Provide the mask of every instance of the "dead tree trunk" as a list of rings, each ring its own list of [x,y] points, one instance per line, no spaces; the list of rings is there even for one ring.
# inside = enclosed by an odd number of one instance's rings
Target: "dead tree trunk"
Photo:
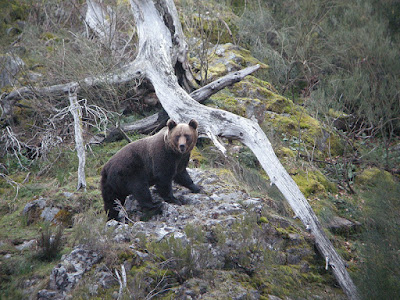
[[[159,1],[155,3],[147,0],[131,0],[132,12],[135,18],[139,39],[139,53],[136,59],[137,72],[139,72],[152,83],[159,100],[170,117],[181,122],[187,122],[193,118],[197,119],[200,125],[200,130],[205,133],[223,150],[222,144],[218,142],[217,136],[239,140],[253,151],[273,183],[277,186],[291,206],[294,212],[300,219],[306,227],[315,237],[317,247],[332,269],[337,281],[350,299],[358,299],[359,295],[355,286],[347,271],[343,260],[336,252],[332,244],[325,234],[314,212],[294,181],[285,170],[276,156],[268,139],[257,123],[228,112],[203,106],[191,98],[180,86],[174,73],[173,57],[185,55],[186,48],[182,47],[184,39],[175,7],[172,0]]]
[[[136,132],[146,134],[155,131],[160,128],[165,126],[169,116],[163,112],[160,112],[130,124],[122,125],[120,129],[116,128],[110,130],[105,139],[106,142],[118,140],[123,138],[121,131],[126,132]],[[224,88],[242,80],[243,78],[259,69],[259,64],[254,66],[251,66],[239,71],[232,72],[190,93],[190,97],[200,103],[203,102],[211,96]]]
[[[85,164],[86,156],[84,145],[83,135],[82,130],[82,110],[80,105],[77,99],[77,93],[76,89],[72,89],[69,91],[70,111],[73,116],[74,120],[75,144],[75,146],[77,153],[79,163],[78,164],[78,179],[77,190],[83,189],[86,190]]]

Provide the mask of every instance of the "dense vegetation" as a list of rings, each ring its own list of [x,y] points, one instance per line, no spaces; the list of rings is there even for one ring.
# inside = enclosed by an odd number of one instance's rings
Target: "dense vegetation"
[[[229,43],[249,49],[251,55],[270,67],[246,83],[257,85],[269,81],[271,90],[286,97],[281,113],[285,118],[288,112],[299,117],[290,123],[295,128],[289,132],[286,127],[271,128],[263,124],[284,163],[312,204],[322,222],[328,223],[334,214],[362,223],[362,230],[355,233],[331,236],[340,253],[350,264],[350,270],[365,299],[395,299],[400,297],[400,207],[398,199],[400,192],[399,176],[400,154],[400,4],[395,0],[375,1],[313,0],[265,1],[201,1],[181,0],[176,2],[191,51],[191,62],[198,84],[202,85],[213,79],[212,59],[215,55],[211,50],[214,45]],[[111,143],[88,151],[87,173],[88,191],[77,193],[66,202],[64,194],[74,190],[77,164],[72,141],[73,123],[68,111],[68,98],[33,97],[21,101],[15,109],[13,118],[0,120],[0,231],[0,289],[6,291],[5,297],[18,298],[22,283],[14,278],[25,278],[34,272],[45,278],[56,260],[83,236],[98,239],[87,227],[104,219],[97,187],[100,169],[107,159],[122,146],[124,142]],[[20,57],[25,63],[13,86],[45,86],[106,73],[134,58],[136,49],[134,27],[126,1],[103,1],[115,6],[116,29],[122,34],[115,35],[115,43],[103,44],[83,24],[85,1],[47,1],[13,0],[0,2],[0,53]],[[144,102],[145,95],[133,84],[121,87],[104,86],[86,92],[85,109],[85,122],[88,138],[119,122],[131,122],[161,108]],[[204,141],[197,154],[202,167],[219,167],[231,169],[243,184],[257,194],[266,193],[275,200],[283,215],[287,212],[279,196],[265,184],[265,178],[253,156],[247,149],[243,149],[233,158],[223,159]],[[44,222],[31,222],[20,214],[26,203],[42,196],[68,207],[63,216],[65,230],[49,228]],[[316,154],[303,129],[316,125],[310,115],[327,132],[334,133],[342,146],[333,150],[333,141],[326,151]],[[208,103],[239,113],[242,109],[233,88],[212,98]],[[16,254],[9,242],[17,244],[35,237],[39,242],[37,253]],[[11,92],[13,85],[1,86],[1,93]],[[52,233],[56,233],[57,244],[49,243]],[[119,259],[115,254],[109,258],[110,265]],[[13,253],[13,259],[4,258],[3,253]],[[288,111],[288,99],[294,103]],[[124,51],[115,51],[116,44]],[[47,262],[51,257],[53,264]]]

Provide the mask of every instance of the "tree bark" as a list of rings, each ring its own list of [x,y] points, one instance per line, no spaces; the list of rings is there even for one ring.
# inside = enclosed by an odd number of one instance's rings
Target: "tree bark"
[[[116,32],[116,16],[110,7],[106,7],[109,9],[104,9],[101,3],[94,0],[86,0],[87,5],[87,9],[85,19],[86,24],[88,25],[90,29],[94,31],[99,38],[102,44],[110,48],[113,52],[116,50],[115,39],[114,39]]]
[[[177,13],[172,0],[158,1],[156,6],[152,1],[144,0],[130,0],[133,14],[135,18],[139,39],[139,53],[136,60],[141,67],[140,71],[153,85],[159,100],[170,117],[180,122],[187,122],[192,118],[197,119],[200,125],[200,131],[207,134],[217,145],[223,152],[223,147],[215,137],[220,136],[232,139],[237,139],[250,148],[259,160],[261,165],[270,177],[272,183],[278,187],[296,214],[310,232],[314,235],[317,248],[326,260],[338,282],[346,294],[351,299],[360,299],[357,290],[347,271],[343,260],[336,252],[332,244],[325,234],[321,225],[311,207],[293,180],[286,171],[275,154],[270,143],[265,134],[257,123],[228,112],[203,106],[191,98],[179,85],[174,73],[171,57],[171,53],[176,52],[175,46],[171,41],[177,38],[183,40],[179,30],[174,31],[170,28],[181,28],[177,18]],[[168,12],[171,16],[170,18],[164,17]],[[162,13],[159,12],[162,5]]]
[[[80,105],[77,99],[77,90],[72,88],[69,92],[70,111],[73,116],[74,120],[75,142],[75,146],[77,153],[79,163],[78,164],[78,177],[77,190],[83,189],[86,190],[85,166],[85,159],[86,159],[82,129],[82,110]]]
[[[232,72],[190,93],[190,96],[199,103],[203,102],[211,96],[224,88],[242,80],[246,76],[251,74],[261,67],[258,65],[254,65],[239,71]],[[169,116],[164,112],[160,112],[130,124],[121,125],[120,129],[124,132],[135,132],[145,134],[153,132],[165,126]],[[109,132],[104,140],[106,142],[110,142],[122,139],[123,137],[119,129],[115,128]]]

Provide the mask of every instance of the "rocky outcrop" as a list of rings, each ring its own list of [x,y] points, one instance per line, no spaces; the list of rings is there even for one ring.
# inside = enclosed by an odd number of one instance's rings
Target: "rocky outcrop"
[[[47,199],[43,198],[38,198],[40,199],[34,200],[26,204],[22,212],[22,214],[26,217],[27,223],[28,225],[37,221],[40,219],[49,222],[56,222],[56,215],[59,213],[60,209],[56,207],[49,205]]]
[[[185,204],[180,206],[164,203],[163,214],[141,222],[142,215],[134,199],[127,199],[125,207],[127,212],[125,222],[108,221],[104,232],[112,232],[112,243],[123,245],[130,250],[126,260],[122,264],[128,275],[128,280],[143,280],[144,295],[153,292],[161,292],[156,289],[163,283],[174,299],[216,299],[223,295],[233,299],[260,299],[260,291],[250,284],[252,277],[260,272],[266,276],[266,266],[294,266],[294,271],[308,274],[310,261],[314,254],[312,237],[298,226],[295,219],[280,216],[273,211],[270,200],[251,196],[224,177],[230,176],[228,171],[188,169],[196,184],[203,186],[204,193],[194,194],[179,186],[175,186],[174,195]],[[90,268],[100,260],[101,255],[90,250],[90,245],[78,247],[62,259],[61,263],[52,270],[48,289],[39,291],[39,299],[56,299],[72,292],[77,283]],[[100,264],[90,276],[93,283],[88,289],[92,295],[111,288],[116,293],[118,282],[112,271]],[[170,270],[172,275],[158,279],[152,278],[161,269]],[[162,264],[158,263],[157,255],[161,255]],[[153,190],[153,195],[156,200],[158,196]]]
[[[62,257],[61,262],[52,271],[50,277],[50,281],[47,289],[40,290],[38,293],[38,299],[42,300],[49,299],[64,299],[68,292],[70,292],[76,285],[85,273],[90,270],[92,266],[100,261],[101,257],[102,256],[92,250],[86,249],[89,247],[82,245],[77,245],[71,253]]]

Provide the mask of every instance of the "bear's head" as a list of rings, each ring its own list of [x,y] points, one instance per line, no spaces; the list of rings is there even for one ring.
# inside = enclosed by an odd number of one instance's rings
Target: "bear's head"
[[[188,124],[182,123],[177,124],[176,122],[171,119],[167,123],[167,131],[164,138],[168,146],[175,152],[181,154],[189,153],[193,149],[196,144],[198,136],[198,132],[197,129],[198,125],[197,121],[192,119]]]

